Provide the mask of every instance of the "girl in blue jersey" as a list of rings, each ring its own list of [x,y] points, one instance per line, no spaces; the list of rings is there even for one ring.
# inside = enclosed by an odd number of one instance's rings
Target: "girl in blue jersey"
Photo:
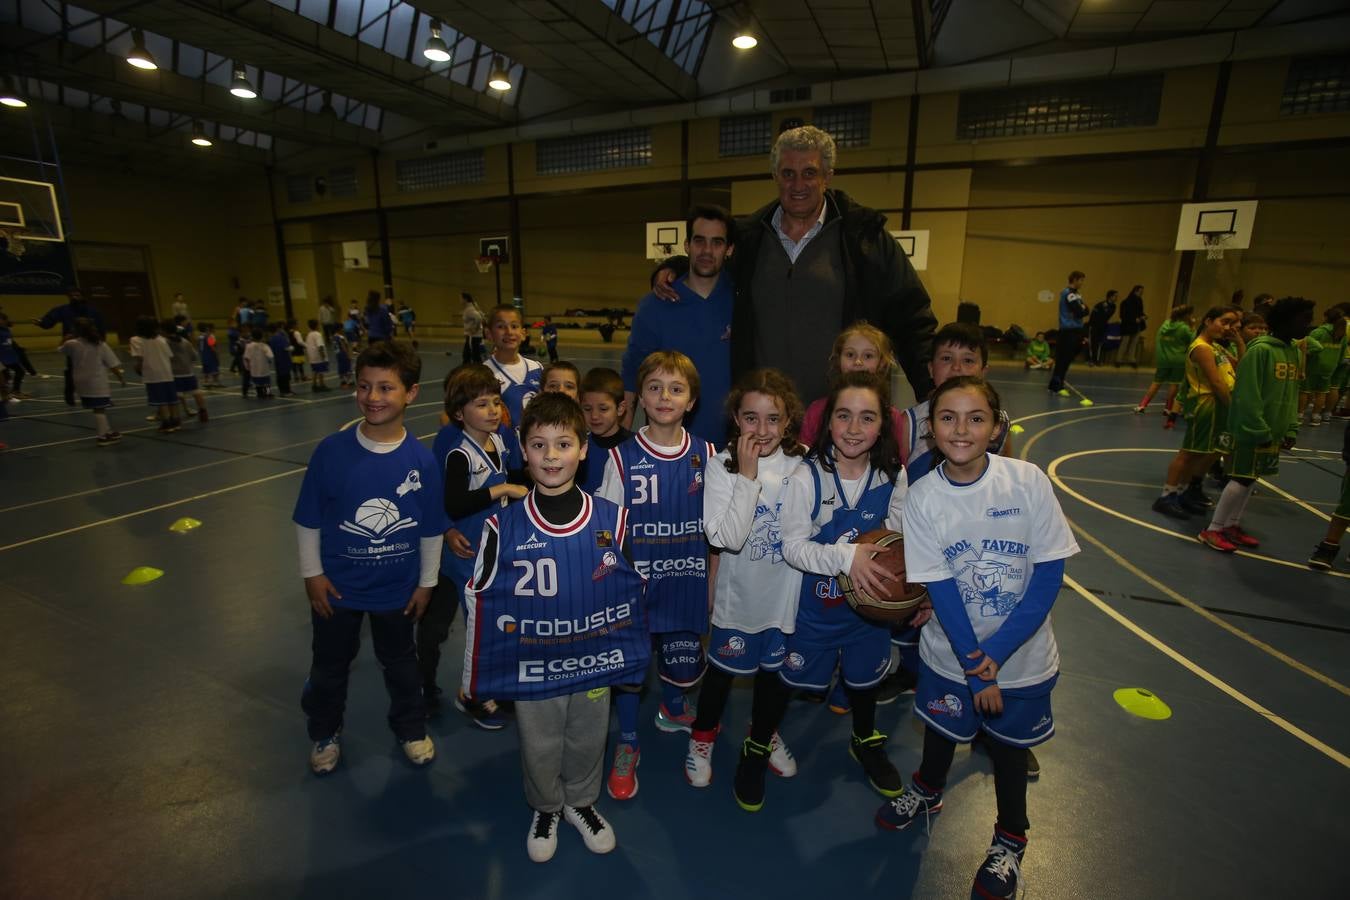
[[[494,348],[486,363],[501,385],[501,394],[508,416],[508,421],[514,425],[521,421],[524,408],[542,389],[542,366],[538,361],[521,356],[520,350],[525,333],[520,311],[512,305],[498,305],[489,312],[488,329]]]
[[[762,725],[780,718],[791,692],[776,674],[786,658],[786,638],[794,629],[802,575],[783,561],[780,517],[783,495],[806,450],[796,439],[803,408],[788,377],[776,369],[759,369],[742,376],[725,401],[731,425],[729,442],[707,469],[703,518],[708,543],[721,551],[715,575],[711,638],[708,647],[709,667],[704,676],[685,765],[685,777],[693,787],[706,787],[712,779],[711,754],[735,676],[755,676],[750,741],[768,749],[769,767],[784,778],[796,774],[796,761],[775,730]]]
[[[912,787],[876,812],[878,826],[903,830],[920,815],[938,812],[956,744],[970,742],[981,730],[994,767],[998,814],[993,841],[975,878],[972,897],[1011,898],[1017,893],[1028,825],[1026,812],[1027,750],[1055,732],[1049,696],[1058,676],[1059,658],[1048,615],[1063,579],[1064,559],[1079,551],[1044,473],[1029,463],[992,454],[989,447],[1001,428],[999,396],[989,384],[973,376],[960,376],[942,383],[931,398],[930,422],[941,459],[930,475],[913,483],[903,511],[907,580],[927,585],[936,618],[923,629],[920,651],[922,662],[914,711],[926,725],[922,764],[913,776]]]
[[[511,470],[506,443],[498,432],[502,417],[502,400],[497,379],[487,367],[478,364],[464,366],[451,373],[446,385],[445,410],[452,420],[438,432],[432,451],[441,468],[445,487],[445,511],[454,525],[451,538],[442,549],[440,578],[425,622],[418,630],[418,646],[424,693],[432,709],[438,708],[440,691],[435,682],[441,644],[447,638],[456,605],[460,603],[459,592],[473,575],[473,545],[480,537],[487,518],[527,494],[526,477],[520,469]],[[454,704],[482,729],[499,730],[504,724],[494,700],[459,693]]]
[[[805,462],[792,476],[782,500],[782,557],[803,573],[794,633],[787,638],[787,655],[779,676],[789,687],[823,692],[837,664],[854,715],[850,752],[874,788],[885,796],[897,796],[904,785],[885,752],[886,736],[875,729],[876,687],[886,675],[891,655],[889,629],[864,620],[848,606],[834,576],[845,572],[870,595],[881,593],[883,581],[895,579],[873,556],[881,548],[865,543],[852,543],[859,535],[884,526],[898,532],[906,487],[889,418],[890,392],[886,382],[864,371],[845,374],[827,397],[825,426]],[[761,806],[768,749],[745,743],[735,785],[737,802],[752,812]]]

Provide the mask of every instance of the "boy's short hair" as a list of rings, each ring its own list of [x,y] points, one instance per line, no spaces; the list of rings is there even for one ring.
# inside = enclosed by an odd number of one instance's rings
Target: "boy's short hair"
[[[453,370],[446,379],[444,404],[446,413],[452,418],[467,404],[486,394],[500,396],[500,384],[492,370],[482,364],[465,364]]]
[[[689,209],[686,220],[687,230],[687,239],[693,237],[694,220],[699,219],[722,222],[724,226],[726,235],[726,243],[730,246],[734,246],[736,242],[736,224],[729,211],[720,205],[712,204],[695,204]]]
[[[1285,297],[1278,300],[1271,306],[1266,314],[1267,325],[1272,333],[1283,332],[1286,325],[1296,319],[1305,312],[1311,312],[1315,305],[1313,300],[1300,297]]]
[[[532,429],[543,426],[556,426],[571,431],[580,442],[585,442],[587,433],[585,419],[579,404],[568,395],[556,391],[538,394],[525,409],[520,424],[520,439],[523,445],[528,439]]]
[[[405,389],[410,390],[419,383],[422,365],[421,357],[407,345],[396,341],[376,341],[371,344],[358,355],[353,370],[358,377],[364,368],[392,369],[398,372],[399,378]]]
[[[1078,279],[1086,277],[1084,272],[1077,270],[1069,272],[1068,281],[1070,283]]]
[[[623,402],[625,393],[621,375],[613,369],[602,367],[596,367],[587,371],[579,386],[579,395],[583,396],[588,393],[602,393],[608,395],[617,405]]]
[[[960,348],[979,351],[982,365],[988,365],[988,346],[983,332],[980,326],[968,323],[954,322],[943,326],[933,337],[931,362],[943,344],[955,345]]]
[[[580,371],[575,364],[568,361],[561,361],[548,363],[541,371],[541,384],[546,384],[551,373],[555,371],[570,371],[578,382],[580,383],[581,376]]]
[[[677,351],[664,350],[654,352],[647,356],[640,365],[638,372],[638,385],[639,389],[653,373],[660,371],[672,372],[685,378],[689,383],[691,394],[696,400],[699,395],[700,380],[698,372],[692,360],[686,355]]]
[[[498,317],[509,313],[516,316],[524,325],[524,319],[520,309],[510,304],[500,304],[493,307],[489,312],[487,318],[489,325],[492,325]]]

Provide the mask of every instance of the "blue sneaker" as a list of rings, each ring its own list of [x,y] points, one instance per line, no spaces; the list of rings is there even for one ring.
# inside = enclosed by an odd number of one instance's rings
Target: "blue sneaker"
[[[467,716],[476,726],[489,731],[502,730],[505,726],[505,722],[501,715],[496,703],[490,699],[480,701],[466,696],[461,692],[456,695],[455,707]]]
[[[875,822],[881,828],[898,831],[907,828],[922,813],[927,818],[942,809],[942,790],[930,790],[921,785],[916,772],[912,778],[912,786],[894,799],[881,806],[876,813]]]
[[[995,826],[993,841],[987,851],[986,860],[977,872],[972,888],[971,900],[1009,900],[1016,897],[1020,884],[1020,866],[1027,842],[1026,838],[1016,836]]]

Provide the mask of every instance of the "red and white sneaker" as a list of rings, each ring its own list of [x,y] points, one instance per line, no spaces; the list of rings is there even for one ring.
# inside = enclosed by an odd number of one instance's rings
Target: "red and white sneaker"
[[[717,734],[717,729],[705,731],[691,731],[691,737],[685,761],[685,776],[690,785],[697,788],[707,787],[712,780],[711,757]]]
[[[684,732],[688,733],[692,732],[692,726],[696,719],[696,711],[693,704],[686,701],[683,713],[677,715],[670,713],[664,703],[660,704],[655,720],[657,727],[662,731],[668,733]]]
[[[1226,553],[1232,553],[1238,548],[1226,538],[1224,532],[1215,530],[1204,530],[1197,535],[1197,539],[1202,543],[1218,551]]]
[[[1238,547],[1251,548],[1256,548],[1260,546],[1260,541],[1243,531],[1240,526],[1236,525],[1225,527],[1222,531],[1223,536],[1231,543]]]
[[[638,783],[636,772],[640,758],[640,749],[628,743],[620,743],[616,748],[612,766],[607,781],[607,793],[616,800],[627,800],[635,796],[638,790]]]
[[[797,764],[795,758],[776,730],[771,737],[770,744],[769,767],[778,776],[784,778],[793,778],[797,773]]]

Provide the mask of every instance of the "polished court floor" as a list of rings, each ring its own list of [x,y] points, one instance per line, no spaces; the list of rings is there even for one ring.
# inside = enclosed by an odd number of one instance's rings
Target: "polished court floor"
[[[871,822],[879,802],[847,755],[848,722],[817,705],[794,703],[782,730],[802,770],[794,780],[772,780],[764,811],[746,815],[730,797],[737,725],[716,746],[712,787],[695,791],[682,778],[686,739],[650,728],[656,699],[646,698],[639,796],[627,804],[600,800],[620,839],[613,855],[594,857],[567,826],[553,862],[535,866],[523,852],[527,827],[514,728],[489,735],[450,710],[430,723],[440,755],[429,769],[411,769],[385,726],[383,685],[367,640],[353,674],[341,769],[323,780],[310,775],[299,694],[308,664],[309,627],[289,518],[304,466],[317,440],[357,416],[351,398],[340,392],[261,404],[231,390],[211,393],[211,423],[160,436],[147,421],[139,385],[118,392],[112,421],[128,436],[117,448],[95,448],[89,414],[65,411],[58,379],[29,381],[34,394],[0,429],[0,585],[0,897],[728,897],[809,896],[966,897],[994,818],[992,771],[986,756],[959,751],[944,809],[927,832],[881,833]],[[1053,614],[1064,666],[1054,698],[1058,734],[1038,751],[1045,772],[1030,788],[1031,841],[1022,873],[1031,898],[1334,896],[1342,894],[1350,772],[1350,569],[1318,574],[1303,567],[1339,494],[1341,425],[1307,430],[1271,488],[1261,487],[1243,523],[1264,542],[1258,551],[1229,558],[1198,545],[1193,532],[1148,510],[1180,433],[1162,431],[1158,405],[1145,417],[1131,414],[1148,374],[1077,366],[1070,377],[1094,405],[1046,394],[1043,374],[997,366],[991,374],[1021,432],[1016,450],[1051,473],[1081,545]],[[916,768],[922,743],[906,697],[879,713],[901,772]],[[409,428],[428,441],[437,428],[437,390],[451,358],[425,345],[424,395],[410,412]],[[1154,722],[1126,714],[1111,695],[1129,686],[1149,689],[1171,706],[1171,718]],[[581,367],[616,363],[617,349],[586,343],[572,355]],[[463,634],[456,623],[440,683],[454,686]],[[133,588],[120,579],[142,564],[165,570],[162,579]],[[748,690],[736,691],[727,723],[748,715]],[[167,529],[184,515],[204,523],[185,535]]]

